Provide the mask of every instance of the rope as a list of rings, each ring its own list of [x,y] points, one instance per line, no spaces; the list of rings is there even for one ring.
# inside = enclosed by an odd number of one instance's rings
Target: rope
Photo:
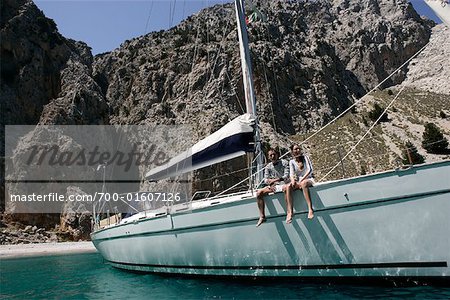
[[[172,7],[172,2],[170,3],[169,16],[169,28],[171,28],[173,24],[174,17],[176,6],[176,2],[178,1],[174,0],[173,1],[173,5]]]
[[[376,86],[373,88],[362,97],[356,101],[350,106],[340,114],[333,119],[328,123],[315,132],[310,136],[301,142],[300,141],[299,145],[303,145],[304,144],[313,137],[315,136],[326,128],[349,111],[363,100],[370,94],[376,90],[385,82],[389,79],[406,65],[426,48],[430,42],[429,42],[419,50],[404,63],[394,71],[387,77]],[[280,156],[280,159],[290,153],[288,152],[287,152]],[[294,141],[293,141],[287,137],[286,137],[289,142],[294,143]]]
[[[274,112],[273,107],[273,100],[270,104],[271,114],[272,120],[272,124],[276,133],[277,130],[277,126],[276,125]],[[266,83],[267,87],[267,91],[270,96],[270,85],[267,76],[266,68],[264,64],[263,65],[264,76]]]
[[[230,83],[230,87],[231,87],[233,91],[240,109],[241,109],[241,114],[245,113],[245,110],[241,103],[237,93],[236,90],[231,83],[232,81],[229,75],[227,68],[225,68],[225,73]]]
[[[243,168],[236,171],[225,173],[227,174],[218,175],[211,178],[198,181],[199,182],[204,182],[223,177],[232,175],[233,174],[245,171],[247,170],[247,168]],[[249,176],[234,185],[226,190],[218,194],[211,198],[218,197],[223,194],[229,191],[233,190],[243,183],[244,183],[251,177]],[[317,169],[314,171],[317,173],[330,170],[324,177],[327,176],[337,168],[341,163],[341,161],[333,167]],[[383,157],[387,156],[390,157],[390,153],[384,153],[377,155],[371,155],[371,158]],[[434,144],[442,142],[442,141],[446,140],[445,138],[438,141],[431,142],[426,144],[425,146]],[[414,145],[413,147],[405,148],[402,150],[412,150],[416,147]],[[349,155],[357,145],[352,149],[348,153],[342,160],[349,156]],[[360,139],[359,144],[363,140],[368,141],[364,137]],[[359,159],[358,162],[362,161],[367,162],[367,159]],[[335,147],[329,147],[324,149],[331,149]],[[369,139],[370,141],[376,138],[374,137]],[[388,109],[386,109],[381,116],[385,113]],[[396,100],[394,99],[389,106]],[[401,91],[397,94],[397,98]],[[377,124],[378,120],[377,121],[373,124]],[[350,142],[345,143],[349,144]]]
[[[399,96],[403,90],[404,90],[405,86],[403,86],[394,98],[384,110],[383,112],[366,132],[341,160],[342,161],[344,161],[350,154],[362,141],[378,123],[390,107]],[[340,162],[334,166],[330,171],[319,180],[319,182],[323,180],[325,178],[332,172],[340,165]]]
[[[209,199],[213,199],[218,197],[231,190],[241,184],[247,181],[248,181],[251,176],[248,176],[248,177],[242,180],[236,184],[227,189],[212,197]],[[253,176],[256,174],[251,175]]]
[[[144,33],[144,36],[147,32],[147,31],[150,19],[152,13],[153,7],[154,2],[152,0],[151,3],[148,15],[146,22]]]
[[[429,43],[429,42],[419,50],[404,63],[394,71],[387,77],[362,97],[358,100],[356,101],[349,107],[336,117],[324,126],[310,136],[299,144],[303,144],[310,139],[322,131],[331,124],[335,122],[338,119],[345,114],[355,106],[358,104],[370,94],[376,90],[384,83],[399,71],[426,48]]]
[[[212,77],[211,76],[214,72],[214,70],[220,57],[220,53],[221,54],[224,47],[222,47],[226,44],[224,43],[219,43],[219,46],[218,51],[210,72],[209,77],[207,82],[209,83],[210,82]],[[225,38],[227,32],[228,30],[229,24],[228,21],[226,25],[224,28],[222,35],[222,42]],[[222,95],[223,89],[223,84],[225,83],[222,83],[222,86],[220,95]],[[222,10],[224,6],[225,5],[223,1],[222,2]]]
[[[196,180],[196,183],[206,182],[210,181],[227,176],[230,176],[234,174],[246,171],[248,171],[248,169],[247,167],[235,171],[229,172],[219,175],[214,176],[207,179],[200,180]]]
[[[371,155],[370,158],[377,158],[387,156],[391,156],[392,153],[390,153],[386,152],[386,153],[375,155]],[[323,171],[327,171],[332,169],[334,167],[327,167],[329,168],[314,169],[315,173],[319,173]],[[404,151],[417,149],[418,148],[414,145],[411,147],[401,147],[400,150]],[[440,140],[429,143],[423,144],[423,146],[426,146],[435,144],[440,143],[445,140],[445,138]],[[359,159],[354,161],[355,162],[360,162],[362,161],[367,162],[367,159]],[[402,158],[395,153],[394,157],[398,158],[396,159]],[[332,148],[330,147],[331,148],[326,148],[328,149]],[[340,163],[341,162],[337,163],[340,164]]]
[[[197,54],[198,43],[197,43],[200,32],[199,28],[197,26],[197,32],[195,40],[194,50],[192,62],[191,67],[191,72],[192,72],[195,65],[195,63],[197,56],[198,52]],[[187,98],[190,99],[191,89],[191,77],[193,76],[189,76],[188,85],[188,89]]]
[[[209,20],[208,18],[205,19],[206,31],[206,43],[204,44],[208,45],[210,43],[209,28],[208,26]],[[207,64],[210,68],[211,65],[210,60],[210,51],[208,51],[208,47],[206,47],[207,63]],[[206,7],[209,7],[209,1],[207,0],[205,4],[206,4]]]
[[[387,77],[382,81],[363,96],[355,102],[340,114],[333,119],[325,125],[311,135],[301,142],[298,143],[300,146],[304,144],[313,137],[315,136],[337,120],[349,111],[355,106],[361,102],[370,94],[376,90],[384,83],[394,75],[418,55],[427,47],[430,42],[427,43],[427,44],[420,49],[404,63],[394,71]],[[290,152],[288,151],[280,156],[280,158],[287,156]],[[285,138],[291,143],[296,143],[288,137]]]
[[[184,20],[185,14],[186,0],[183,1],[182,13],[182,17]]]

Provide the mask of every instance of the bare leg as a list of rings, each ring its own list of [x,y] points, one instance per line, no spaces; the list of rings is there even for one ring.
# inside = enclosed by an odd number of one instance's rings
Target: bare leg
[[[287,210],[286,223],[289,224],[292,222],[293,212],[293,201],[292,197],[293,189],[289,184],[286,188],[286,193],[285,197]]]
[[[308,208],[308,219],[310,219],[314,218],[314,212],[312,206],[312,204],[309,191],[309,186],[311,185],[309,181],[303,181],[301,185],[303,192]]]
[[[256,225],[257,227],[259,226],[266,221],[265,214],[265,206],[264,202],[263,197],[265,194],[265,189],[263,189],[257,191],[257,203],[259,211],[259,219]]]

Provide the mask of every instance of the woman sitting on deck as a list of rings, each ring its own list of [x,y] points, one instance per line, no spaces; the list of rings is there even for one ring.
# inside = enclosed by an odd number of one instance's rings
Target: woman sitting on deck
[[[309,187],[313,185],[314,182],[312,174],[313,170],[311,162],[307,155],[303,154],[299,145],[294,143],[290,148],[293,158],[289,163],[290,175],[290,184],[286,190],[287,208],[287,212],[286,223],[291,223],[294,212],[293,211],[293,200],[292,195],[294,190],[298,189],[302,189],[308,208],[308,219],[312,219],[314,217],[314,213],[309,192]]]

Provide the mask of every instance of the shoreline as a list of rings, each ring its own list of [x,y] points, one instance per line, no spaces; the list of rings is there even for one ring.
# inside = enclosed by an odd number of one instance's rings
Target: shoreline
[[[25,257],[41,256],[56,255],[71,254],[82,253],[93,253],[98,252],[92,243],[93,242],[87,241],[82,242],[62,242],[25,244],[5,245],[0,245],[0,259],[18,258]]]

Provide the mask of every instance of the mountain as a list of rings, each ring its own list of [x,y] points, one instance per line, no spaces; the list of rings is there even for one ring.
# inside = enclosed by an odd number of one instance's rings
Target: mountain
[[[332,167],[339,166],[325,179],[334,179],[371,173],[395,168],[402,165],[402,158],[405,154],[406,142],[411,142],[425,159],[426,163],[450,158],[450,153],[430,154],[422,146],[423,134],[427,123],[436,124],[446,139],[450,140],[450,90],[448,84],[450,61],[444,57],[450,48],[450,30],[442,25],[437,25],[433,30],[430,42],[426,47],[408,66],[406,78],[402,83],[383,90],[378,90],[366,96],[351,111],[308,141],[305,146],[308,150],[314,162],[316,175],[320,179],[329,172]],[[380,122],[373,129],[351,153],[345,161],[341,163],[340,157],[344,157],[357,143],[373,124],[368,114],[374,109],[375,103],[385,109],[389,104],[393,101],[387,112],[388,118],[387,122]],[[302,141],[313,132],[291,138]]]
[[[90,124],[191,124],[193,139],[197,140],[216,130],[243,112],[244,103],[234,10],[232,4],[218,5],[205,9],[166,31],[155,32],[126,41],[117,49],[93,57],[87,44],[65,38],[58,32],[56,24],[45,16],[30,0],[6,0],[1,2],[1,113],[2,125],[0,133],[4,142],[4,124],[53,124],[57,125]],[[248,25],[256,94],[264,142],[273,146],[287,147],[287,137],[301,140],[337,116],[429,42],[434,23],[420,17],[406,0],[387,1],[369,0],[363,1],[335,0],[331,1],[255,1],[256,6],[264,18]],[[423,51],[409,66],[384,83],[382,89],[327,129],[322,137],[307,143],[319,175],[332,165],[337,150],[321,151],[327,147],[346,143],[358,136],[352,128],[366,129],[365,120],[374,100],[390,100],[401,84],[408,85],[410,98],[421,99],[418,107],[436,105],[436,109],[448,111],[448,95],[441,90],[421,91],[424,86],[417,83],[424,66],[445,61],[445,53],[433,53],[443,58],[430,59]],[[391,166],[400,144],[392,142],[395,131],[407,119],[411,105],[405,102],[405,108],[388,113],[393,122],[380,124],[374,129],[380,140],[386,140],[387,162],[380,163],[371,152],[348,158],[357,171],[345,175],[359,174],[364,167],[367,172]],[[246,160],[236,160],[196,172],[195,188],[219,190],[245,176],[248,172],[233,173],[232,169],[246,168]],[[431,112],[421,122],[438,120],[448,136],[448,119],[442,119]],[[445,82],[446,77],[435,66],[425,76],[436,76]],[[356,164],[359,158],[367,158],[376,166]],[[420,130],[409,137],[420,147]],[[13,165],[11,173],[14,177],[25,170]],[[22,143],[18,151],[26,150],[32,144]],[[47,215],[32,222],[42,224]],[[348,137],[339,137],[333,130]],[[224,178],[219,177],[226,173],[232,174]],[[343,128],[346,122],[354,125]],[[62,193],[68,187],[60,186]],[[342,176],[334,173],[333,179]]]
[[[388,4],[384,1],[344,1],[290,2],[282,1],[266,3],[261,1],[257,6],[266,17],[267,22],[256,22],[249,25],[249,30],[256,91],[262,121],[270,123],[281,133],[292,134],[319,127],[348,106],[353,96],[361,97],[368,88],[374,86],[425,44],[429,38],[431,24],[420,18],[405,0]],[[94,63],[94,75],[101,83],[112,109],[112,122],[122,124],[143,122],[147,120],[170,124],[193,123],[197,133],[202,136],[215,130],[243,111],[242,88],[233,6],[229,4],[206,9],[169,30],[150,34],[127,41],[118,49],[97,57]],[[401,82],[405,74],[401,74],[386,84],[387,86]]]

